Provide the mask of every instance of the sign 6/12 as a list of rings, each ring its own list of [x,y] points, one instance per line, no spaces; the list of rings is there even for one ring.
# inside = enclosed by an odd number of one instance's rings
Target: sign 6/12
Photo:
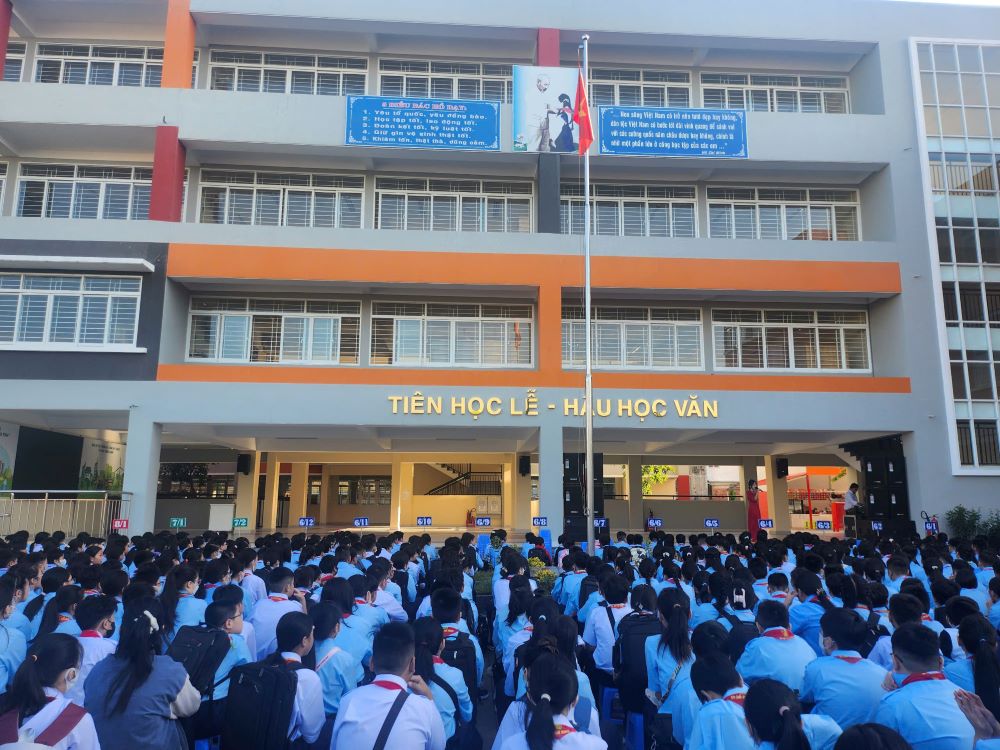
[[[704,518],[704,524],[705,528],[720,528],[720,522],[718,518]]]
[[[298,525],[301,527],[311,527],[315,525],[315,517],[300,517],[298,520]]]
[[[774,529],[774,523],[773,519],[759,519],[758,524],[760,529]]]
[[[608,528],[608,519],[603,517],[594,517],[594,528]]]
[[[548,521],[547,517],[532,517],[532,526],[537,527],[548,527]]]
[[[169,528],[187,528],[187,517],[169,517]]]
[[[248,528],[248,518],[244,517],[236,517],[233,521],[233,528]]]
[[[491,527],[491,517],[476,517],[475,522],[477,527]]]
[[[816,530],[832,530],[832,522],[824,520],[817,520],[816,523]]]
[[[659,518],[652,517],[647,520],[648,528],[662,528],[663,524],[663,519]]]
[[[432,526],[432,517],[428,516],[418,516],[417,519],[417,526]]]
[[[353,523],[354,527],[365,527],[369,526],[369,517],[355,517]]]
[[[872,521],[871,525],[872,531],[877,532],[882,532],[884,528],[883,522],[879,521]]]

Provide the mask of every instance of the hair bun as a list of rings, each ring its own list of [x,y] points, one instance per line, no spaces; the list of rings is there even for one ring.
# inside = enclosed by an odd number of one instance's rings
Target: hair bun
[[[547,701],[551,702],[551,697],[548,693],[543,693],[540,697],[539,701]]]

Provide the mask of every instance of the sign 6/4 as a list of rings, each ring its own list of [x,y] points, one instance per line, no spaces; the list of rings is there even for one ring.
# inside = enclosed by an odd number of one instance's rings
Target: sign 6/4
[[[417,526],[432,526],[432,517],[428,516],[418,516],[417,519]]]
[[[547,517],[532,517],[532,526],[537,527],[548,527],[548,521]]]
[[[710,528],[715,529],[720,528],[720,522],[718,518],[705,518],[704,522],[705,528]]]
[[[477,527],[491,527],[491,517],[476,517],[475,522]]]

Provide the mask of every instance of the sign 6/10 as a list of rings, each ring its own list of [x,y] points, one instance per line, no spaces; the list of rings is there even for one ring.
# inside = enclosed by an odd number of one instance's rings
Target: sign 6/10
[[[704,518],[704,524],[705,528],[714,528],[712,529],[720,528],[720,522],[718,518]]]
[[[183,528],[187,527],[187,517],[169,517],[169,528],[175,528],[173,529]]]
[[[491,527],[491,517],[478,517],[474,520],[477,527]]]
[[[760,529],[774,529],[774,523],[773,519],[759,519],[758,524]]]
[[[816,520],[816,530],[832,530],[832,522],[824,520]]]
[[[432,517],[428,516],[418,516],[417,519],[417,526],[432,526]]]
[[[369,517],[355,517],[353,523],[354,527],[365,527],[369,526]]]
[[[663,524],[663,520],[661,518],[651,517],[647,521],[649,528],[662,528]]]
[[[537,527],[548,527],[548,521],[547,517],[532,517],[532,526]]]
[[[233,528],[248,528],[248,518],[244,517],[237,517],[233,519]]]

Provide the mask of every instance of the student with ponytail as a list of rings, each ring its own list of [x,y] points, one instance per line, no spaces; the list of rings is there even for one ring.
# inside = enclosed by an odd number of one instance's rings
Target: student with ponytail
[[[824,655],[819,641],[820,629],[820,620],[824,613],[835,608],[823,588],[821,580],[818,575],[803,568],[797,568],[792,575],[793,596],[785,600],[789,610],[790,628],[794,634],[800,636],[811,646],[818,656]],[[800,602],[797,606],[791,607],[793,600]]]
[[[164,617],[163,628],[167,642],[171,641],[179,628],[185,625],[197,625],[203,622],[205,609],[208,603],[203,599],[198,599],[194,596],[199,590],[201,581],[197,569],[191,565],[183,564],[174,568],[167,574],[160,598]]]
[[[550,597],[544,597],[533,600],[529,613],[529,624],[520,631],[512,635],[504,646],[503,657],[503,665],[506,676],[504,691],[507,696],[514,697],[515,693],[515,653],[520,646],[529,641],[535,641],[551,633],[556,621],[561,615],[558,606]]]
[[[292,611],[282,615],[276,626],[277,651],[263,660],[266,664],[283,665],[295,674],[296,684],[292,723],[288,730],[289,747],[296,748],[316,742],[324,727],[326,716],[324,709],[322,684],[316,672],[303,664],[303,658],[313,650],[315,641],[312,617],[305,613]]]
[[[831,750],[842,732],[838,724],[828,717],[810,714],[803,716],[801,706],[794,692],[782,682],[768,678],[755,682],[747,692],[743,706],[747,723],[752,737],[761,750]]]
[[[690,600],[681,588],[664,588],[657,597],[657,614],[662,627],[662,635],[647,638],[645,645],[645,654],[647,673],[647,695],[651,694],[657,708],[657,717],[654,721],[665,735],[668,723],[673,738],[682,746],[690,733],[694,719],[700,704],[690,684],[690,672],[694,657],[688,629],[690,614]],[[714,620],[710,622],[722,629]]]
[[[64,634],[48,634],[37,639],[14,676],[8,691],[0,697],[0,745],[21,741],[45,745],[58,750],[99,750],[100,746],[93,719],[84,709],[70,701],[65,694],[78,678],[82,650],[76,639]]]
[[[84,599],[83,590],[78,586],[63,586],[45,606],[38,629],[36,638],[49,633],[56,632],[74,636],[79,635],[81,631],[74,618],[76,606]]]
[[[997,632],[988,619],[979,614],[973,614],[964,618],[958,626],[958,639],[968,658],[959,660],[946,664],[943,670],[947,678],[964,690],[977,694],[987,709],[996,717],[1000,718],[1000,665],[997,658]]]
[[[437,708],[443,722],[446,739],[451,739],[455,734],[458,723],[467,723],[472,721],[473,707],[461,670],[448,665],[439,657],[445,644],[442,626],[432,616],[416,619],[414,626],[415,648],[415,673],[420,675],[430,688]]]
[[[24,659],[27,651],[26,639],[21,631],[8,625],[8,620],[14,609],[14,584],[6,578],[0,578],[0,691],[6,690],[8,684]]]
[[[562,656],[572,665],[576,672],[578,680],[578,697],[580,701],[586,700],[590,706],[596,706],[590,679],[580,670],[577,658],[577,647],[579,636],[578,627],[574,618],[564,615],[557,618],[545,639],[550,645],[554,640],[555,652]],[[520,700],[525,696],[527,683],[525,676],[527,669],[527,657],[520,660],[524,668],[518,678],[516,698]]]

